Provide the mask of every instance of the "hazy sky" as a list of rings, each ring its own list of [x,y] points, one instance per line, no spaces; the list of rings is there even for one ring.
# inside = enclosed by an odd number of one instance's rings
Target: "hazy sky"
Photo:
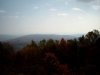
[[[87,33],[89,31],[93,31],[91,30],[96,29],[100,30],[100,0],[0,0],[0,34],[72,34],[83,33]]]

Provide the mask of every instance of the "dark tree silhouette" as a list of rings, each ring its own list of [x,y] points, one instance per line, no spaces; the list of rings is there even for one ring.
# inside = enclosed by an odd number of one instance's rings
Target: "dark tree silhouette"
[[[0,75],[100,75],[100,33],[98,30],[94,30],[89,32],[85,35],[83,35],[77,39],[72,39],[66,40],[63,38],[59,41],[60,40],[56,40],[50,39],[46,41],[47,40],[41,40],[39,44],[38,46],[32,39],[31,44],[28,44],[20,50],[16,51],[15,51],[13,46],[8,43],[4,43],[0,42]]]

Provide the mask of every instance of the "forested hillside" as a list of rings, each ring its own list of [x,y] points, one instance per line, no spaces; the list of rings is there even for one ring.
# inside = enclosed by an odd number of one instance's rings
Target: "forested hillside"
[[[48,34],[30,34],[32,35],[27,35],[13,39],[5,41],[3,42],[8,42],[13,46],[14,46],[16,50],[18,50],[22,48],[27,44],[30,44],[32,39],[33,40],[34,40],[36,44],[39,44],[40,41],[44,39],[47,40],[51,39],[56,40],[61,40],[61,38],[64,38],[66,40],[76,38],[75,36],[69,35],[62,35]]]
[[[15,51],[14,47],[8,43],[4,43],[0,42],[0,75],[100,75],[100,33],[98,30],[94,30],[87,33],[87,34],[82,36],[77,39],[71,39],[67,40],[63,38],[60,41],[52,39],[47,40],[43,39],[39,42],[39,44],[36,43],[35,40],[31,40],[31,44],[28,44],[21,49],[22,50],[16,51]]]

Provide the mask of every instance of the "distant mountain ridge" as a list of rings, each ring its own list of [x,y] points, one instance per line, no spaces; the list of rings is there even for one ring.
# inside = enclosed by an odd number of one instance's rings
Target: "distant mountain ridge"
[[[31,43],[31,40],[34,40],[38,45],[39,41],[40,41],[44,39],[46,40],[50,39],[57,40],[61,40],[61,38],[64,38],[65,40],[77,38],[77,37],[69,35],[62,35],[48,34],[31,34],[33,35],[28,35],[20,37],[13,39],[5,41],[6,42],[8,42],[14,46],[17,50],[22,48],[27,44]]]
[[[21,36],[22,35],[12,35],[0,34],[0,41],[4,41],[17,38]]]

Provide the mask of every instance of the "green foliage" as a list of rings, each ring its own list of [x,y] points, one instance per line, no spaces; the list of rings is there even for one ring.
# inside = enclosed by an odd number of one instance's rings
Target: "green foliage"
[[[58,45],[59,44],[59,40],[55,40],[55,44]]]
[[[53,39],[49,39],[48,41],[47,39],[46,46],[51,46],[55,44],[54,40]]]
[[[37,45],[32,39],[31,44],[31,46],[36,47]]]
[[[39,46],[44,47],[46,43],[46,40],[44,39],[40,41]]]
[[[82,36],[78,38],[80,44],[85,38],[83,34]]]
[[[95,41],[99,36],[100,38],[100,32],[98,30],[94,30],[92,31],[87,33],[86,36],[85,36],[87,40],[90,45],[95,43]]]

